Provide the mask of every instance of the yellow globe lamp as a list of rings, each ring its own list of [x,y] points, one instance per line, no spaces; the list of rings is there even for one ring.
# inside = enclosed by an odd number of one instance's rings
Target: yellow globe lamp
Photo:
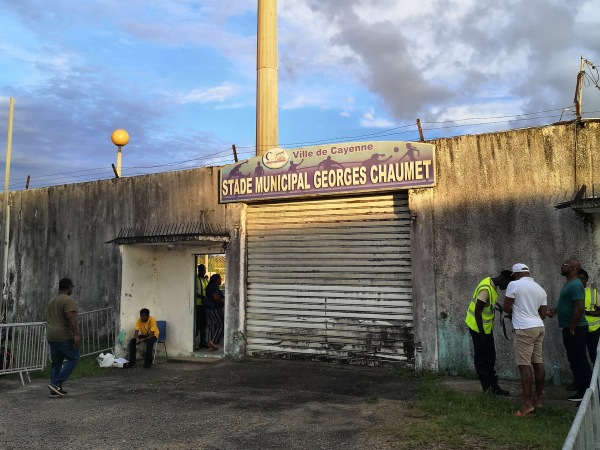
[[[121,177],[121,169],[122,153],[121,151],[122,147],[126,145],[129,141],[129,135],[127,131],[123,129],[117,129],[112,132],[111,139],[114,145],[118,146],[117,161],[116,168],[115,170],[117,177]]]

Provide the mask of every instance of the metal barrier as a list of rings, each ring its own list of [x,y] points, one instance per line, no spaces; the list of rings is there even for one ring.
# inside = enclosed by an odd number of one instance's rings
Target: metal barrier
[[[600,449],[600,403],[599,394],[600,390],[599,371],[600,365],[596,363],[593,370],[591,383],[589,388],[587,389],[563,446],[562,450],[591,450]]]
[[[19,373],[23,385],[25,385],[23,374],[26,374],[28,380],[30,383],[29,372],[36,370],[43,370],[46,365],[48,353],[48,346],[46,336],[46,322],[36,322],[34,323],[4,324],[0,324],[0,374]]]
[[[30,383],[29,371],[44,370],[47,364],[49,353],[49,346],[47,340],[47,322],[0,324],[0,375],[15,373],[19,373],[23,385],[25,386],[24,373]],[[78,314],[78,325],[81,337],[80,352],[82,357],[110,350],[114,352],[116,329],[116,308],[112,307]]]
[[[111,307],[78,314],[78,324],[81,336],[80,353],[82,357],[110,350],[114,353],[116,330],[116,307]]]

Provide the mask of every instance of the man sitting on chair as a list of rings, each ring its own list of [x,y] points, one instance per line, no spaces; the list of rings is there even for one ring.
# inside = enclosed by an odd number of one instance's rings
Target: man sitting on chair
[[[136,349],[137,345],[143,342],[146,342],[146,348],[144,362],[144,368],[151,368],[153,360],[153,348],[159,336],[159,330],[155,319],[151,316],[149,311],[146,307],[140,310],[140,316],[136,323],[134,337],[129,342],[129,361],[125,367],[132,367],[136,365]]]

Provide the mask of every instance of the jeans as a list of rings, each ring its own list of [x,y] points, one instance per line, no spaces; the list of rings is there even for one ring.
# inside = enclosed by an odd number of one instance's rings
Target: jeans
[[[474,351],[474,363],[476,372],[484,391],[498,386],[498,382],[497,375],[495,370],[496,354],[494,337],[493,333],[489,334],[479,333],[469,328],[470,333],[473,341]]]
[[[588,333],[588,326],[575,327],[575,333],[573,336],[567,327],[562,329],[563,341],[572,372],[574,377],[574,381],[577,386],[579,395],[583,395],[590,384],[592,373],[586,354],[586,337]]]
[[[62,387],[62,385],[68,378],[80,360],[80,350],[74,347],[74,340],[55,341],[49,341],[51,360],[51,371],[50,369],[51,384],[55,386]]]

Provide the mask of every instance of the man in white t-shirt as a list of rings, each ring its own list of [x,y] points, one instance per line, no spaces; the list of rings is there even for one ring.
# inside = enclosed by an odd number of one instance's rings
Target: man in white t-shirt
[[[522,405],[516,414],[520,416],[532,416],[536,407],[541,407],[545,373],[542,358],[542,347],[545,331],[543,320],[546,316],[547,310],[547,295],[545,291],[530,275],[528,266],[521,263],[513,264],[512,270],[515,281],[510,282],[506,290],[504,305],[504,311],[512,317],[513,327],[515,331],[514,344],[516,360],[520,372],[523,395]],[[535,406],[532,400],[532,379],[531,366],[533,367],[536,389],[536,397]]]

